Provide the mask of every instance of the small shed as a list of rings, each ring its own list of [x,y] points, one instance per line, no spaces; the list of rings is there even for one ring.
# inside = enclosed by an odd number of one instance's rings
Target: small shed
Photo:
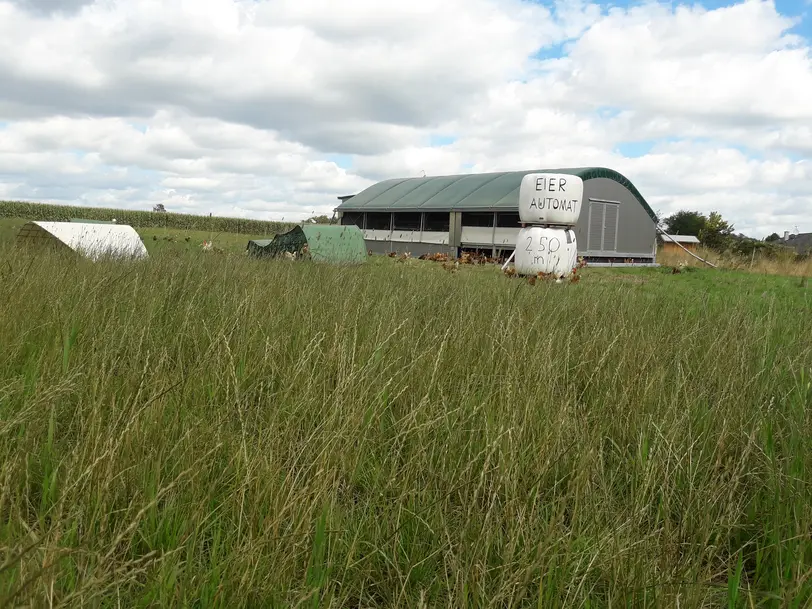
[[[60,249],[68,248],[96,262],[103,257],[139,259],[149,257],[146,248],[138,233],[130,226],[126,225],[99,223],[31,221],[22,226],[17,236],[17,243],[26,246],[42,246]]]
[[[667,254],[685,254],[685,250],[695,253],[700,242],[696,236],[690,235],[671,235],[663,234],[660,236],[661,248],[661,252]]]
[[[301,226],[297,226],[287,232],[277,235],[271,240],[252,240],[248,242],[247,250],[250,255],[259,257],[268,256],[275,257],[287,254],[301,255],[306,254],[312,261],[345,264],[362,263],[366,261],[367,255],[363,233],[357,226],[347,225],[306,224]]]

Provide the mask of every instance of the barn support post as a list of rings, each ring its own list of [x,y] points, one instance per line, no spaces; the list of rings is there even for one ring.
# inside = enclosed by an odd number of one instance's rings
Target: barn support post
[[[496,259],[496,245],[495,241],[496,235],[497,217],[497,213],[495,210],[493,213],[492,227],[491,240],[492,249],[491,250],[491,258]]]
[[[459,256],[459,249],[461,245],[462,213],[460,212],[451,211],[449,217],[449,246],[453,251],[453,257],[456,258]]]

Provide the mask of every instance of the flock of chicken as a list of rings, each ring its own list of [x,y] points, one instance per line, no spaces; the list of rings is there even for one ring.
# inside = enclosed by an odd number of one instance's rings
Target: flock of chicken
[[[494,263],[500,262],[500,259],[488,257],[487,255],[476,252],[463,252],[457,260],[458,264],[476,265]],[[423,254],[416,259],[421,260],[445,263],[451,261],[451,256],[446,253],[435,253],[431,254]],[[395,258],[399,261],[404,261],[412,258],[411,253],[398,254],[395,252],[390,252],[387,257]]]
[[[477,252],[463,252],[457,260],[452,260],[450,255],[446,253],[423,254],[416,259],[421,260],[439,262],[444,269],[452,273],[456,272],[461,265],[472,265],[495,264],[503,261]],[[552,273],[539,273],[525,278],[530,285],[534,285],[539,281],[549,280],[559,283],[564,280]],[[577,283],[580,279],[579,271],[586,266],[585,260],[579,256],[577,265],[573,268],[569,278],[569,283]],[[399,263],[412,259],[411,253],[388,252],[387,256],[396,259]],[[508,277],[517,277],[516,269],[511,266],[503,270]],[[373,253],[371,250],[367,252],[371,257]]]

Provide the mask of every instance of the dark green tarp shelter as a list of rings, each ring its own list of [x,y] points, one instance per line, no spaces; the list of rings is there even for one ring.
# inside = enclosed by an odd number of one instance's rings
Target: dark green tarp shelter
[[[367,256],[363,233],[356,225],[332,225],[306,224],[294,228],[287,232],[277,235],[271,240],[252,240],[248,242],[247,250],[250,255],[276,257],[289,253],[301,255],[307,245],[307,254],[313,261],[348,264],[365,263]]]

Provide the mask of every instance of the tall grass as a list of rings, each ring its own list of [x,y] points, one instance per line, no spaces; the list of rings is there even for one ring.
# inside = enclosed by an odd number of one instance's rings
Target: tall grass
[[[720,268],[734,270],[741,270],[761,274],[804,277],[812,277],[812,257],[797,256],[793,251],[785,254],[767,255],[758,252],[751,256],[742,256],[732,253],[721,254],[701,246],[694,254]],[[669,252],[659,252],[657,258],[660,264],[675,266],[681,263],[688,266],[709,268],[703,262],[692,257],[688,254],[680,251],[675,253]]]
[[[489,272],[446,273],[440,266],[380,263],[348,268],[166,252],[142,263],[118,265],[4,253],[0,260],[0,600],[38,606],[390,607],[806,606],[812,597],[812,441],[809,408],[812,404],[812,315],[805,293],[682,289],[679,277],[652,270],[644,282],[592,281],[588,272],[579,284],[533,286]]]

